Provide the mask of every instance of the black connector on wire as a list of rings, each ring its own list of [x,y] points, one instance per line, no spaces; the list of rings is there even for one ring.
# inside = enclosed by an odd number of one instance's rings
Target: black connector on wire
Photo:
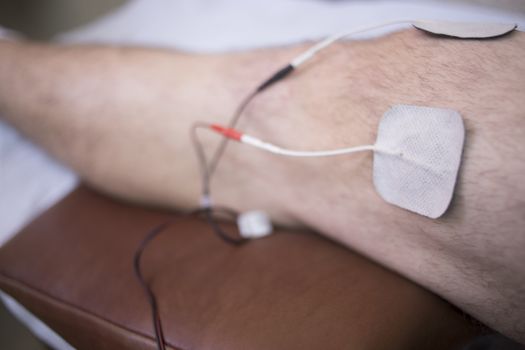
[[[277,71],[264,81],[254,90],[243,99],[236,109],[228,125],[229,128],[234,128],[248,105],[253,99],[258,94],[272,85],[283,79],[295,70],[294,65],[288,64]],[[204,170],[203,177],[211,181],[211,178],[225,150],[229,140],[227,137],[224,137],[214,153],[208,167]],[[205,193],[204,194],[209,196],[209,183],[203,187]],[[202,158],[201,152],[197,152],[197,157]],[[202,159],[200,159],[200,160],[202,164]]]
[[[291,73],[295,68],[290,64],[289,64],[279,70],[275,73],[268,79],[259,86],[256,90],[256,92],[260,92],[264,90],[275,83],[281,80]]]

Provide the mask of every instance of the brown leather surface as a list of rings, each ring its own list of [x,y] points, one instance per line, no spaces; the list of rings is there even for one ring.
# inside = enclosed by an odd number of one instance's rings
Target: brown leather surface
[[[174,349],[453,349],[473,334],[468,322],[445,302],[414,284],[350,251],[315,234],[280,231],[271,237],[251,242],[241,247],[227,245],[213,235],[205,223],[192,219],[177,222],[148,248],[143,260],[144,271],[157,295],[167,341]],[[155,349],[149,305],[133,274],[132,261],[134,251],[148,229],[167,218],[169,214],[115,202],[84,188],[80,188],[31,224],[0,250],[0,288],[18,300],[78,349]]]

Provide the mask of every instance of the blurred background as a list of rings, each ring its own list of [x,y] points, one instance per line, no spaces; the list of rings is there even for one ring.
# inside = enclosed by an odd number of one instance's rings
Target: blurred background
[[[59,32],[63,31],[88,23],[92,20],[118,7],[126,2],[126,0],[91,0],[87,1],[75,0],[48,0],[44,1],[34,0],[0,0],[0,24],[5,27],[15,29],[34,39],[47,39]]]
[[[92,0],[88,1],[74,0],[0,0],[0,24],[6,27],[15,29],[21,31],[28,37],[35,39],[45,40],[60,32],[71,29],[80,25],[88,23],[92,20],[124,4],[128,0]],[[525,13],[525,0],[440,0],[439,3],[452,2],[459,3],[478,4],[489,7],[492,7]],[[420,3],[433,0],[411,0]],[[351,0],[328,0],[331,1],[353,1]],[[382,1],[380,0],[367,0],[370,1]]]
[[[58,33],[66,31],[88,23],[112,11],[129,1],[123,0],[91,0],[87,1],[75,0],[0,0],[0,25],[5,27],[14,29],[22,33],[27,37],[38,40],[46,40]],[[35,350],[48,348],[34,337],[7,312],[2,303],[0,303],[0,349],[22,349]],[[504,9],[513,12],[525,13],[525,0],[440,0],[439,3],[458,3],[475,4],[490,8]],[[490,335],[479,339],[469,346],[468,350],[499,349],[515,350],[522,347],[502,337]],[[433,0],[412,0],[419,3]],[[329,1],[353,1],[351,0],[325,0]],[[377,2],[382,0],[367,0]]]

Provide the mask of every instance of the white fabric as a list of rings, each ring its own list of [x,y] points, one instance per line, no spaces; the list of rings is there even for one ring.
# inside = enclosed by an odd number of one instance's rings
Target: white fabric
[[[412,19],[428,19],[513,22],[519,23],[522,30],[525,23],[525,15],[475,6],[444,4],[439,2],[361,1],[264,0],[132,0],[128,4],[95,22],[59,37],[59,41],[71,43],[96,42],[173,47],[186,50],[207,52],[233,50],[287,44],[321,37],[333,33],[389,20]],[[45,155],[6,124],[0,121],[0,241],[3,242],[34,216],[67,194],[75,186],[76,178],[73,173]],[[27,314],[21,317],[30,323],[33,319]],[[383,30],[372,34],[377,35],[387,31]],[[56,345],[56,349],[68,349]]]
[[[0,298],[6,307],[13,315],[27,326],[37,338],[45,339],[46,344],[53,349],[67,350],[71,350],[75,349],[65,341],[55,332],[14,299],[0,290]]]
[[[23,227],[27,222],[57,201],[74,188],[77,182],[75,175],[55,161],[39,148],[28,141],[12,128],[0,124],[0,246],[4,243]]]
[[[116,12],[98,20],[96,23],[61,36],[60,40],[67,42],[93,42],[122,43],[174,47],[185,50],[205,52],[235,50],[278,45],[286,45],[294,42],[318,39],[327,35],[390,21],[405,20],[430,19],[454,21],[470,21],[516,23],[523,29],[525,24],[525,15],[486,7],[445,3],[438,1],[338,1],[284,0],[135,0]],[[359,37],[368,37],[391,31],[393,28],[385,28],[372,33],[365,33]]]
[[[436,218],[442,215],[447,209],[452,198],[462,154],[465,132],[462,119],[458,112],[448,109],[402,105],[397,105],[388,110],[383,116],[379,125],[377,139],[375,146],[380,149],[386,150],[390,153],[374,152],[373,173],[374,184],[379,194],[388,202],[406,209],[431,218]]]

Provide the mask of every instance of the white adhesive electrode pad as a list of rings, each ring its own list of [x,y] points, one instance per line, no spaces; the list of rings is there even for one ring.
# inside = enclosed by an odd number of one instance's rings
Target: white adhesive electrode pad
[[[376,189],[385,201],[403,208],[431,218],[438,218],[446,211],[452,198],[460,163],[465,134],[463,122],[459,113],[453,110],[447,109],[401,105],[396,105],[387,111],[383,116],[379,126],[374,155],[373,168],[373,178]]]
[[[442,35],[464,39],[478,39],[498,37],[508,33],[516,29],[517,25],[513,23],[484,23],[462,22],[434,21],[413,21],[413,26],[421,30],[438,35]]]

